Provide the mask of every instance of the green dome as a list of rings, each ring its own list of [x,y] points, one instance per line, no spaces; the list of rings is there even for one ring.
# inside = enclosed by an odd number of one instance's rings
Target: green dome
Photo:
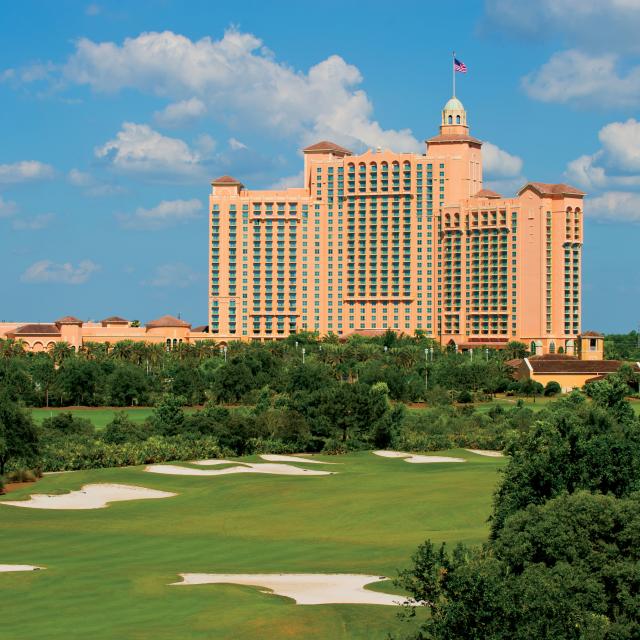
[[[455,110],[464,111],[464,107],[460,101],[456,97],[452,97],[445,105],[443,110],[447,111],[448,110]]]

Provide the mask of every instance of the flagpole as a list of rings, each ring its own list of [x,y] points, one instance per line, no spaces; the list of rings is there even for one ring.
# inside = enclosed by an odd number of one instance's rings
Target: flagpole
[[[453,51],[452,54],[452,74],[453,94],[454,99],[456,95],[455,80],[455,51]]]

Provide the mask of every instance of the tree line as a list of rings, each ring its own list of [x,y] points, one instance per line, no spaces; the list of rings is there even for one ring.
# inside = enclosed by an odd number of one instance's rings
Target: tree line
[[[560,640],[631,640],[640,636],[640,421],[624,397],[629,392],[623,377],[614,376],[587,386],[593,402],[577,391],[544,409],[527,429],[512,432],[504,449],[511,457],[494,497],[490,540],[479,548],[460,545],[451,550],[428,539],[415,553],[412,567],[400,574],[399,582],[411,596],[405,605],[407,620],[422,620],[408,636],[413,640],[526,640],[533,638]]]

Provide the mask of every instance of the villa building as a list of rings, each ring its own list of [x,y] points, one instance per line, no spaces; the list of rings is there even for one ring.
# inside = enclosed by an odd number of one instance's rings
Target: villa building
[[[132,322],[117,316],[111,316],[99,322],[85,322],[72,316],[63,317],[52,323],[0,323],[0,339],[11,339],[22,342],[27,350],[36,352],[49,351],[57,342],[65,342],[77,351],[89,343],[98,343],[115,344],[122,341],[131,341],[161,344],[171,348],[183,343],[192,343],[211,339],[206,326],[192,328],[191,324],[173,316],[165,315],[142,326],[132,326]]]
[[[280,190],[251,190],[229,175],[213,180],[210,201],[209,336],[220,341],[281,339],[294,332],[308,331],[345,336],[356,331],[390,329],[409,334],[420,331],[444,344],[463,349],[486,346],[499,348],[511,340],[523,341],[534,353],[574,353],[581,328],[581,257],[583,241],[583,192],[566,184],[526,183],[514,197],[505,197],[483,187],[482,142],[470,135],[466,112],[460,100],[453,98],[444,105],[439,134],[427,140],[425,154],[399,153],[378,149],[358,155],[328,140],[304,148],[303,186]]]

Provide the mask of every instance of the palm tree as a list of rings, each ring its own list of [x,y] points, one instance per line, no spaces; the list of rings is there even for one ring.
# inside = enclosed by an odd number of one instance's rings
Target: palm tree
[[[73,355],[75,350],[70,344],[65,341],[61,341],[59,342],[53,343],[49,350],[49,352],[54,362],[54,366],[59,367],[62,363],[62,362]]]

